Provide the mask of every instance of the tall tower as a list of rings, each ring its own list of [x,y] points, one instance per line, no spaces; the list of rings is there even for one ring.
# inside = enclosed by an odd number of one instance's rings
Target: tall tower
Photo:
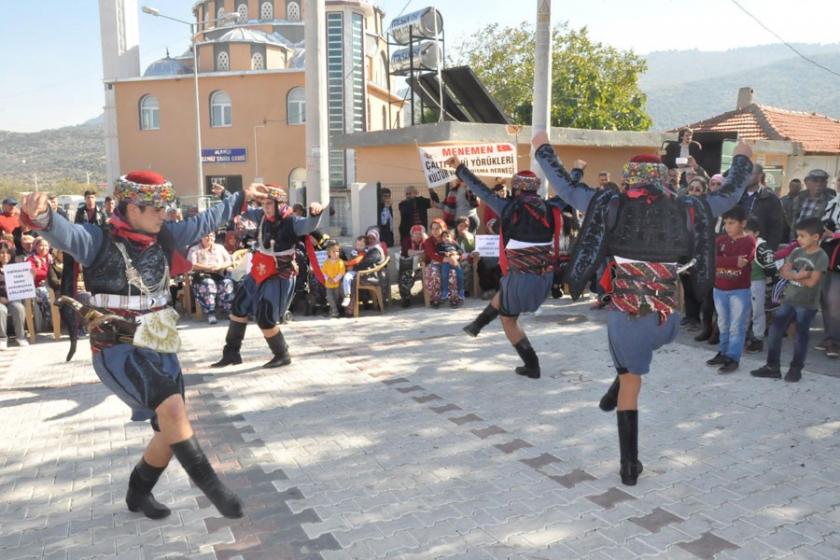
[[[138,9],[136,0],[99,0],[99,6],[105,102],[104,107],[104,134],[106,153],[106,170],[107,180],[110,186],[118,178],[121,172],[120,168],[115,93],[113,86],[109,81],[140,76]]]

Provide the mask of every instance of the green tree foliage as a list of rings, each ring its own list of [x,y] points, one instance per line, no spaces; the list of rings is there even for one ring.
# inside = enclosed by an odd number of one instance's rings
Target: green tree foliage
[[[591,40],[585,27],[578,30],[569,29],[567,22],[553,28],[552,96],[551,125],[576,128],[616,130],[647,130],[652,122],[645,109],[646,97],[639,87],[639,78],[646,68],[645,60],[631,51],[622,51]],[[531,120],[534,64],[535,34],[533,26],[523,22],[520,26],[502,27],[498,24],[491,24],[475,33],[460,45],[459,53],[452,57],[452,63],[469,65],[476,73],[508,114],[518,123],[529,124]]]

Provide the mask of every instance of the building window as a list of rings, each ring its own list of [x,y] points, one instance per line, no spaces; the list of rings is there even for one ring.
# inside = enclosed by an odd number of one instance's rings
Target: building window
[[[265,70],[265,60],[263,54],[258,52],[252,54],[251,62],[252,70]]]
[[[231,97],[225,92],[220,90],[212,93],[210,98],[211,114],[211,127],[228,127],[232,126],[232,110]]]
[[[298,2],[293,1],[288,3],[287,8],[287,19],[290,21],[300,21],[301,17],[300,6]]]
[[[295,168],[291,170],[289,175],[288,182],[290,191],[296,189],[305,187],[306,183],[306,175],[307,177],[306,169],[302,168]]]
[[[224,8],[225,7],[219,7],[217,11],[216,17],[216,21],[214,26],[218,26],[224,23],[223,19],[224,13],[225,15]]]
[[[248,20],[248,8],[247,3],[243,3],[237,7],[238,19],[238,23],[246,23]]]
[[[375,84],[387,89],[388,85],[387,55],[385,53],[381,53],[379,57],[374,57],[374,73],[373,80]]]
[[[159,119],[159,114],[160,110],[157,98],[151,95],[144,95],[140,101],[140,126],[141,130],[157,130],[160,128]]]
[[[260,19],[265,20],[273,20],[274,17],[273,12],[273,3],[266,1],[261,4],[260,13]]]
[[[229,58],[229,54],[225,51],[221,51],[217,53],[216,64],[216,71],[227,71],[230,69]]]
[[[363,131],[365,128],[366,117],[365,112],[365,97],[364,93],[365,87],[364,64],[364,17],[360,14],[356,13],[352,13],[351,20],[351,36],[350,38],[352,50],[351,69],[353,109],[352,118],[352,131]]]
[[[295,87],[288,92],[287,99],[287,116],[288,124],[305,124],[305,89],[302,87]]]
[[[340,134],[345,132],[344,109],[345,96],[344,85],[345,80],[344,59],[344,37],[343,14],[339,12],[326,13],[327,59],[328,120],[328,128],[330,132]],[[330,149],[328,158],[329,162],[329,179],[330,187],[339,188],[345,186],[345,159],[343,150]]]

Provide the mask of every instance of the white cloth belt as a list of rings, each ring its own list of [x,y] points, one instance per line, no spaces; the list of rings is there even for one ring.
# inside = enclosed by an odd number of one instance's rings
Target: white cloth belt
[[[133,295],[97,294],[92,296],[91,302],[94,306],[115,309],[123,309],[135,311],[145,311],[166,306],[170,301],[170,294],[167,292],[159,292],[159,293],[147,295]]]

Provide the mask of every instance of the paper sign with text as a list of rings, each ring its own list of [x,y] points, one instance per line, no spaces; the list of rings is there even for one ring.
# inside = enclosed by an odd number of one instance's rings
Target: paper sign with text
[[[482,257],[499,257],[499,235],[476,235],[475,238],[476,242],[475,249],[480,255]]]
[[[22,262],[6,264],[3,268],[3,272],[5,277],[7,297],[10,301],[17,301],[32,298],[36,295],[31,262]]]
[[[433,188],[454,180],[454,170],[445,166],[444,161],[453,156],[457,156],[475,175],[508,178],[516,172],[516,149],[513,144],[505,143],[438,146],[418,146],[421,164],[428,186]]]

